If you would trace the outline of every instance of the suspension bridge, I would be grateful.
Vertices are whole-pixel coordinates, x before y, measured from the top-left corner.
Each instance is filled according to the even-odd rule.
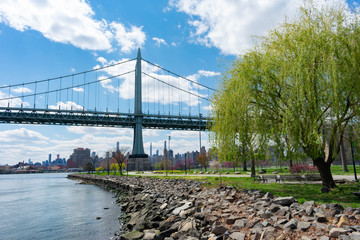
[[[113,62],[107,65],[97,66],[90,70],[53,78],[4,86],[0,86],[0,123],[90,126],[111,127],[129,127],[134,129],[133,147],[131,156],[134,160],[133,169],[147,169],[146,162],[147,156],[144,151],[142,133],[142,128],[155,129],[204,131],[211,125],[211,121],[203,115],[202,110],[204,106],[209,106],[210,102],[209,97],[215,89],[201,84],[195,80],[177,74],[142,58],[140,48],[136,58]]]

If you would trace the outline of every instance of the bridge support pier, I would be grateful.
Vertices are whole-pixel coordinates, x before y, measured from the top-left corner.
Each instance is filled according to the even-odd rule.
[[[135,120],[134,131],[133,146],[132,153],[129,157],[127,166],[128,170],[138,170],[136,171],[150,170],[150,164],[147,153],[146,155],[144,151],[142,132],[143,113],[142,112],[142,90],[141,67],[141,58],[140,47],[138,51],[136,66],[135,69],[135,102],[134,106]]]

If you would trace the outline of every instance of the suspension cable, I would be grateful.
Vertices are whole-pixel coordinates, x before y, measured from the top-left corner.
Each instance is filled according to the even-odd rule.
[[[161,80],[146,73],[142,72],[145,75],[158,81],[158,82],[162,82],[164,84],[169,85],[169,86],[177,89],[184,92],[192,95],[197,97],[198,95],[186,90],[182,89],[178,87],[163,81],[164,80]],[[198,97],[207,101],[210,101],[210,99],[200,96]]]
[[[174,75],[178,77],[186,80],[193,83],[201,86],[205,88],[209,89],[213,91],[217,91],[216,90],[208,86],[204,85],[192,80],[175,73],[162,67],[147,60],[143,59],[142,60],[156,67],[161,69]]]
[[[132,58],[134,59],[131,59],[120,62],[110,65],[104,66],[100,68],[96,68],[89,70],[77,73],[66,75],[61,76],[42,80],[25,83],[16,84],[12,85],[0,86],[0,89],[7,88],[15,87],[37,83],[41,83],[43,82],[57,80],[61,78],[66,78],[79,75],[88,73],[96,71],[101,70],[115,66],[119,65],[136,60],[136,58]]]
[[[80,84],[73,86],[60,89],[57,89],[46,92],[42,92],[31,94],[24,95],[23,97],[29,97],[34,96],[34,100],[35,99],[35,95],[39,95],[56,92],[69,89],[82,87],[83,86],[93,84],[99,82],[100,82],[111,79],[118,77],[120,77],[127,74],[134,72],[136,70],[132,70],[118,75],[116,75],[99,80],[90,82],[88,82],[85,84]],[[0,99],[0,101],[6,100],[15,99],[19,98],[19,96],[12,96],[14,97],[9,97]]]

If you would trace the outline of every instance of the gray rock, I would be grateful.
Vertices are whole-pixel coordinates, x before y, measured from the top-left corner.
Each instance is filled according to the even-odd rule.
[[[315,216],[316,220],[321,223],[323,223],[327,221],[325,214],[321,213],[316,213]]]
[[[297,220],[293,219],[289,221],[289,222],[284,225],[284,228],[292,229],[296,229],[297,227]]]
[[[271,204],[269,208],[269,212],[270,211],[274,213],[276,212],[281,208],[276,204]]]
[[[306,236],[302,236],[301,240],[316,240],[316,238]]]
[[[360,232],[353,232],[350,234],[351,240],[360,240]]]
[[[222,225],[218,225],[214,227],[211,232],[217,236],[222,235],[227,231],[229,231],[229,229]]]
[[[121,236],[120,239],[121,240],[139,240],[143,238],[144,234],[145,233],[137,231],[134,231],[130,232]]]
[[[289,206],[295,202],[297,201],[293,198],[295,197],[279,197],[274,199],[273,198],[273,203],[278,204],[284,206]]]
[[[245,240],[245,234],[240,232],[234,232],[230,234],[229,237],[230,239],[237,240]]]
[[[348,235],[340,235],[338,238],[338,239],[343,240],[351,240],[351,237]]]
[[[266,228],[265,228],[261,235],[260,239],[263,240],[271,240],[276,238],[276,229],[272,227],[268,227]]]
[[[322,236],[321,235],[320,240],[330,240],[330,238],[326,236]]]
[[[303,231],[305,231],[309,229],[311,225],[312,224],[308,222],[304,222],[300,221],[297,223],[297,229]]]
[[[338,238],[341,235],[347,234],[350,231],[342,228],[332,228],[329,233],[330,237]]]
[[[313,213],[313,207],[311,206],[307,206],[306,208],[305,206],[305,211],[308,216],[311,216]]]
[[[185,204],[181,206],[174,209],[172,213],[172,214],[177,215],[179,215],[181,211],[185,210],[191,207],[192,207],[192,202],[186,202]]]
[[[190,208],[186,210],[182,210],[179,215],[179,217],[183,218],[187,217],[187,216],[192,214],[195,213],[196,209],[197,208]]]
[[[226,224],[234,224],[236,220],[238,220],[242,218],[240,216],[232,215],[230,217],[226,218]]]
[[[235,230],[239,230],[245,227],[248,221],[247,219],[238,219],[240,220],[236,220],[232,227],[232,230],[237,231]]]
[[[150,230],[144,230],[144,233],[143,240],[153,240],[155,237],[159,232],[158,230],[152,229]]]
[[[171,216],[162,222],[160,223],[159,230],[162,231],[163,231],[170,228],[175,222],[178,219],[180,219],[176,216],[173,215]]]
[[[327,225],[322,223],[316,222],[314,222],[313,225],[317,230],[325,230],[327,227]]]

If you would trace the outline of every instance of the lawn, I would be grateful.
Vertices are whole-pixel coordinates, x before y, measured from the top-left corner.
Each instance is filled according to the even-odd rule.
[[[339,184],[329,193],[321,193],[321,184],[305,184],[307,183],[300,184],[278,183],[259,183],[257,182],[253,183],[253,178],[247,177],[235,178],[237,177],[228,177],[224,178],[218,177],[171,177],[159,176],[159,178],[182,178],[208,182],[207,187],[230,186],[236,187],[238,189],[257,189],[266,192],[270,192],[276,196],[292,196],[297,199],[300,204],[306,201],[314,201],[318,203],[338,203],[345,207],[349,207],[360,208],[360,200],[352,194],[354,192],[358,192],[360,189],[360,183]]]

